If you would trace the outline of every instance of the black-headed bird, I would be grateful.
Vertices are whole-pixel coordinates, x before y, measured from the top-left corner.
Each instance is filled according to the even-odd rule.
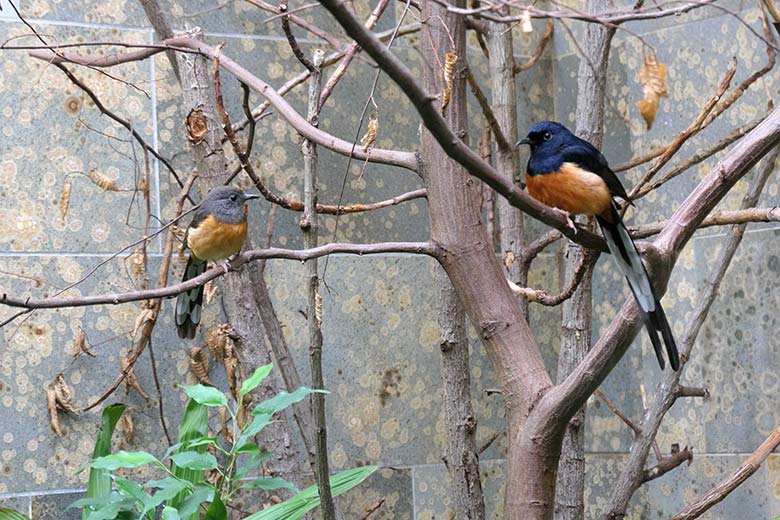
[[[536,124],[530,129],[526,138],[517,143],[530,145],[531,154],[527,166],[526,182],[529,194],[544,204],[575,214],[594,215],[601,228],[609,249],[620,271],[626,278],[639,308],[642,319],[647,329],[661,368],[665,366],[659,334],[663,339],[672,369],[676,371],[679,367],[679,356],[675,341],[663,308],[653,289],[650,279],[634,243],[622,221],[616,202],[616,197],[630,202],[626,191],[601,152],[588,142],[576,136],[561,124],[550,121],[544,121]]]

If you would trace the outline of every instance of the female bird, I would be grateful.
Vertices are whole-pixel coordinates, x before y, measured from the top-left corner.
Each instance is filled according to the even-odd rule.
[[[185,243],[190,250],[190,255],[182,281],[186,281],[205,272],[208,261],[224,260],[240,251],[247,237],[247,218],[248,210],[246,201],[260,197],[259,195],[247,194],[236,188],[228,186],[217,186],[208,193],[195,213],[186,233]],[[175,312],[175,321],[179,338],[194,338],[200,320],[203,295],[203,285],[178,294]]]
[[[671,367],[676,371],[679,367],[679,355],[672,332],[663,309],[653,290],[649,277],[634,243],[623,223],[615,201],[615,196],[628,201],[628,195],[602,154],[590,143],[575,136],[560,123],[545,121],[532,126],[526,138],[517,143],[530,145],[531,153],[528,163],[526,181],[529,193],[542,203],[575,214],[595,215],[603,233],[609,249],[620,271],[626,278],[640,310],[640,314],[647,329],[661,368],[665,366],[659,333],[663,338]]]

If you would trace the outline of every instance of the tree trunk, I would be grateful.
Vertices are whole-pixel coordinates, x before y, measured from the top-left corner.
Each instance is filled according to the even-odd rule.
[[[603,131],[606,82],[610,45],[614,30],[598,24],[588,24],[583,50],[578,72],[578,88],[576,112],[576,134],[600,148],[602,143]],[[585,404],[567,424],[562,447],[556,491],[555,516],[556,520],[579,520],[584,518],[584,481],[585,477],[584,442]],[[557,381],[561,381],[573,371],[584,358],[590,348],[592,329],[592,269],[588,267],[580,285],[570,299],[563,303],[562,340],[558,363]],[[564,280],[570,279],[580,263],[584,261],[585,252],[581,246],[568,241],[566,246]],[[586,7],[587,12],[596,13],[605,9],[608,4],[602,0],[588,0]]]
[[[459,520],[480,520],[485,518],[485,509],[479,470],[479,456],[475,442],[477,422],[473,414],[470,390],[469,344],[465,328],[465,313],[445,272],[438,270],[435,281],[439,287],[439,307],[438,318],[441,336],[440,347],[442,356],[441,361],[441,372],[448,444],[445,459],[451,482],[451,487],[455,505],[455,518]]]

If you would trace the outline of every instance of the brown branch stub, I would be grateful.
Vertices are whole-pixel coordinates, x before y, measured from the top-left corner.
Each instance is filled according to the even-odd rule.
[[[705,387],[701,387],[679,386],[676,391],[676,395],[678,398],[683,397],[701,397],[705,399],[709,399],[710,395],[709,390]]]
[[[677,467],[686,461],[690,466],[694,456],[692,448],[686,447],[682,450],[673,451],[670,455],[661,458],[656,465],[643,471],[642,482],[645,483],[660,477]]]

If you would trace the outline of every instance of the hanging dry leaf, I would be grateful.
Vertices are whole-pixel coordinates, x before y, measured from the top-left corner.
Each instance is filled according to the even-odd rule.
[[[238,372],[239,360],[234,343],[231,341],[226,342],[225,347],[223,361],[222,361],[226,371],[226,379],[232,395],[235,399],[239,395],[238,378]]]
[[[320,293],[315,293],[315,317],[318,329],[322,327],[322,314],[323,310],[322,307],[323,301],[322,297]]]
[[[227,416],[228,418],[227,407],[220,407],[219,410],[221,429],[221,434],[226,443],[230,444],[234,444],[234,438],[232,434],[232,430],[228,427]]]
[[[138,284],[139,280],[145,280],[147,276],[146,265],[146,253],[144,248],[138,248],[128,257],[129,265],[129,269],[135,284]]]
[[[217,292],[217,286],[214,280],[209,280],[204,286],[204,298],[206,305],[210,304],[216,296]]]
[[[450,101],[452,92],[453,85],[454,71],[455,71],[454,67],[459,58],[456,54],[448,52],[445,56],[444,73],[445,87],[442,93],[442,104],[441,108],[443,116]]]
[[[111,179],[103,174],[98,172],[94,169],[89,169],[88,176],[91,181],[105,191],[119,191],[118,185]]]
[[[209,379],[209,366],[208,357],[203,349],[199,347],[191,347],[189,351],[189,362],[190,370],[200,383],[205,385],[214,386],[213,384]]]
[[[142,330],[144,326],[148,323],[154,322],[155,318],[155,311],[149,307],[149,305],[145,300],[141,305],[142,310],[139,313],[136,318],[133,329],[131,333],[131,337],[135,338],[137,333]]]
[[[148,198],[149,194],[149,184],[148,179],[146,175],[143,175],[140,179],[137,185],[137,189],[141,192],[144,198]]]
[[[47,407],[50,419],[50,426],[55,433],[61,438],[65,437],[61,429],[56,401],[56,394],[52,384],[46,386],[46,393]]]
[[[201,142],[205,137],[208,131],[208,122],[204,113],[199,109],[192,109],[189,113],[186,119],[186,129],[189,140],[195,143]]]
[[[128,355],[130,353],[124,353],[120,358],[120,363],[121,369],[125,376],[124,380],[125,384],[125,395],[129,394],[130,388],[135,390],[147,401],[149,397],[143,389],[140,384],[134,371],[134,367],[130,362]]]
[[[521,31],[526,34],[532,33],[534,29],[531,20],[531,13],[529,9],[527,9],[522,12],[520,23]]]
[[[511,251],[507,251],[504,257],[504,265],[507,270],[509,270],[512,265],[516,260],[516,255]]]
[[[60,408],[73,414],[78,415],[78,412],[72,404],[72,392],[62,373],[59,373],[56,377],[52,386],[55,393],[56,403]]]
[[[95,354],[90,351],[86,341],[86,336],[80,327],[79,330],[74,338],[70,348],[72,357],[75,359],[79,357],[81,354],[85,354],[91,357],[96,357]]]
[[[378,117],[376,114],[372,114],[369,118],[366,134],[362,137],[361,142],[363,151],[366,152],[372,147],[376,140],[378,129]]]
[[[667,86],[666,82],[667,72],[666,64],[658,63],[654,55],[646,55],[644,58],[644,63],[639,72],[639,77],[643,87],[643,99],[636,102],[641,115],[645,121],[647,129],[650,129],[654,121],[659,105],[660,97],[667,97]]]
[[[226,344],[233,341],[230,337],[232,332],[232,326],[228,323],[223,323],[207,329],[206,338],[206,344],[213,357],[221,362],[225,355]]]
[[[134,439],[134,426],[132,416],[129,408],[126,408],[119,420],[118,425],[119,428],[123,433],[125,439],[128,443],[132,444]]]
[[[72,184],[70,181],[66,181],[63,185],[59,205],[61,219],[61,223],[64,225],[66,220],[66,216],[69,208],[70,200],[72,189]]]

